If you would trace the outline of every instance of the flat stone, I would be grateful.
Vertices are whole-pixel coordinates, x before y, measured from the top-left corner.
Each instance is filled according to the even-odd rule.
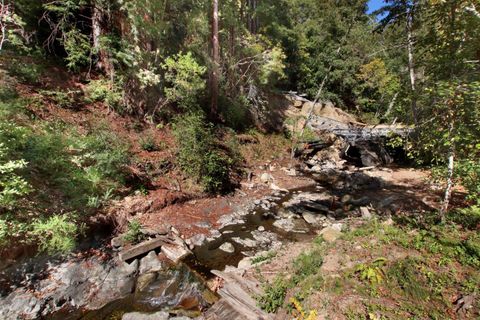
[[[231,243],[227,242],[223,243],[219,248],[221,250],[227,253],[233,253],[235,252],[235,248],[234,247]]]
[[[159,238],[155,238],[141,243],[134,246],[130,248],[124,250],[119,253],[119,256],[120,260],[124,261],[129,260],[143,254],[156,249],[160,247],[165,243],[163,239]]]
[[[127,313],[123,315],[122,320],[168,320],[170,315],[166,312],[161,311],[159,312],[153,313],[151,314],[136,312]]]
[[[303,212],[302,215],[303,219],[308,223],[314,226],[320,226],[321,224],[321,220],[317,214],[309,212]]]
[[[342,234],[340,231],[331,227],[325,227],[320,233],[320,234],[326,242],[333,242],[339,238]]]
[[[184,258],[192,253],[186,246],[182,239],[178,238],[176,239],[175,239],[174,243],[170,244],[163,245],[161,248],[162,253],[170,260],[175,263],[177,263]]]
[[[245,247],[252,248],[253,248],[257,247],[258,243],[254,240],[248,238],[244,239],[242,239],[238,237],[233,237],[232,240],[237,243]]]

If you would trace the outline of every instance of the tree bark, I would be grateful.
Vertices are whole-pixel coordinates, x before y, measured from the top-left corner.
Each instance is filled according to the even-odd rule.
[[[101,36],[105,33],[104,22],[105,14],[102,8],[98,4],[94,2],[92,10],[92,32],[93,52],[95,52],[97,56],[97,61],[96,65],[97,69],[102,71],[109,76],[113,83],[114,72],[114,68],[109,56],[108,52],[102,47],[101,42]]]
[[[447,183],[443,203],[440,212],[442,220],[443,220],[448,209],[451,197],[451,194],[453,186],[454,165],[455,153],[455,146],[453,137],[454,125],[452,122],[449,129],[450,147],[448,158],[448,164]]]
[[[218,0],[212,0],[212,32],[211,36],[212,48],[212,60],[211,83],[210,82],[211,90],[211,106],[210,111],[212,117],[216,117],[218,108],[219,82],[219,67],[220,63],[219,44],[218,9]]]
[[[406,30],[407,34],[407,39],[408,61],[408,66],[410,78],[411,94],[412,95],[411,108],[413,119],[416,126],[418,125],[418,114],[416,92],[416,78],[414,58],[414,46],[413,27],[414,11],[413,13],[414,8],[409,8],[407,12]],[[413,2],[413,6],[415,6],[415,2]]]

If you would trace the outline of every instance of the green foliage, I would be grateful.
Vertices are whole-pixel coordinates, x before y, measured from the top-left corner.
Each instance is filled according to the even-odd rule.
[[[274,251],[270,251],[265,254],[258,256],[254,257],[251,262],[253,265],[272,260],[276,255],[276,252]]]
[[[174,134],[178,147],[178,161],[183,171],[194,178],[201,183],[205,191],[210,193],[214,193],[226,191],[230,186],[230,173],[233,169],[234,161],[224,150],[220,149],[213,132],[213,127],[205,122],[203,115],[196,113],[191,113],[178,117],[174,125]]]
[[[387,273],[390,280],[396,282],[400,289],[404,291],[408,295],[416,299],[428,299],[429,296],[429,292],[426,287],[422,278],[422,275],[418,267],[418,263],[415,259],[409,258],[405,258],[407,259],[397,261],[391,265],[388,269]]]
[[[141,242],[145,237],[143,233],[141,231],[142,227],[141,223],[137,220],[133,220],[129,222],[127,232],[124,237],[125,240],[133,244],[135,244]]]
[[[75,71],[82,66],[86,66],[90,63],[91,57],[91,48],[90,40],[88,36],[75,29],[72,29],[64,33],[63,42],[64,48],[67,54],[66,60],[68,68]]]
[[[372,285],[377,285],[383,282],[384,278],[384,272],[382,268],[386,261],[386,258],[379,258],[368,264],[358,264],[355,270],[359,275],[360,279],[364,281],[368,281]]]
[[[76,109],[83,105],[83,92],[76,90],[69,90],[65,91],[59,90],[41,90],[40,93],[44,96],[49,98],[52,102],[58,106],[63,108]]]
[[[198,107],[198,101],[199,97],[203,92],[205,88],[205,80],[202,78],[206,71],[206,68],[200,65],[194,58],[190,51],[186,54],[181,53],[167,58],[162,66],[165,70],[165,80],[167,84],[164,89],[165,95],[168,100],[176,103],[185,110],[192,111],[196,110]]]
[[[15,203],[17,199],[29,193],[31,189],[27,181],[16,173],[20,169],[26,168],[27,162],[24,160],[7,160],[7,153],[8,149],[0,142],[0,208],[11,208]]]
[[[294,266],[294,273],[293,282],[298,283],[310,276],[316,274],[319,270],[323,262],[323,250],[318,247],[315,248],[308,252],[302,253],[295,259]]]
[[[219,104],[219,112],[220,116],[224,121],[225,125],[233,129],[238,132],[243,131],[250,127],[252,123],[251,119],[251,115],[249,111],[250,106],[248,100],[245,96],[241,95],[233,99],[226,97],[221,97]]]
[[[38,84],[41,78],[44,73],[44,67],[41,62],[37,61],[32,63],[33,62],[24,61],[21,59],[14,59],[7,67],[8,72],[11,76],[16,78],[20,82],[28,84]]]
[[[288,287],[283,277],[276,277],[272,284],[266,284],[263,288],[264,292],[262,296],[257,297],[258,304],[260,308],[269,313],[275,313],[279,308],[283,306]]]
[[[144,150],[150,152],[159,150],[160,148],[155,141],[155,140],[152,136],[148,136],[145,138],[141,138],[140,141],[140,145],[143,151]]]
[[[468,229],[474,230],[478,230],[480,223],[480,206],[473,206],[467,208],[459,209],[450,213],[448,219]]]
[[[104,79],[90,81],[85,88],[86,101],[89,103],[96,102],[102,102],[106,104],[110,109],[115,110],[120,113],[124,112],[123,97],[123,92],[119,83],[112,83],[108,80]]]
[[[75,239],[82,230],[82,226],[77,223],[72,215],[64,214],[66,215],[56,215],[44,220],[38,220],[34,222],[33,221],[31,234],[36,237],[39,244],[39,248],[44,251],[51,253],[59,252],[64,253],[71,251],[75,246]]]

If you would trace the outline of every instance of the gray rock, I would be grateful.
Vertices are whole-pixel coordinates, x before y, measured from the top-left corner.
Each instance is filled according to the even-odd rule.
[[[161,261],[159,259],[155,251],[150,251],[147,256],[143,257],[140,261],[139,272],[139,274],[144,274],[150,272],[157,272],[163,270],[165,267]]]
[[[123,315],[122,320],[168,320],[170,315],[166,312],[161,311],[159,312],[153,313],[151,314],[136,312],[127,313]]]
[[[333,242],[339,238],[342,234],[341,232],[336,229],[329,227],[325,227],[327,228],[322,229],[320,233],[325,241],[328,242]]]
[[[164,245],[161,248],[162,253],[169,259],[173,262],[177,263],[184,258],[192,253],[187,247],[183,240],[182,239],[177,237],[172,244]]]
[[[322,219],[318,216],[320,215],[309,212],[304,212],[303,211],[302,216],[305,221],[313,226],[320,226],[322,222]]]
[[[239,237],[233,237],[232,240],[233,241],[245,247],[252,248],[254,248],[258,246],[258,244],[255,240],[247,238],[245,239],[243,239]]]
[[[371,219],[372,217],[372,215],[367,207],[360,207],[360,210],[362,218],[367,219]]]
[[[233,253],[235,252],[235,248],[234,247],[231,243],[227,242],[223,243],[219,248],[221,250],[227,253]]]
[[[111,239],[111,244],[113,248],[119,248],[124,246],[125,242],[123,236],[119,236]]]
[[[197,247],[201,246],[205,244],[207,240],[206,236],[202,234],[197,234],[186,241],[187,243],[187,244]]]
[[[308,232],[310,230],[309,229],[304,220],[296,219],[279,219],[274,222],[273,225],[274,226],[287,232],[304,233]]]
[[[259,226],[257,229],[257,230],[263,232],[261,231],[265,231],[265,227],[263,226]]]
[[[263,183],[268,183],[273,181],[274,179],[272,175],[268,173],[263,173],[260,177],[260,181]]]

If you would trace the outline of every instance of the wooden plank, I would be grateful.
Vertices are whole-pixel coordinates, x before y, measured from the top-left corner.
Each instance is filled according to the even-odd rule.
[[[124,250],[119,253],[119,256],[120,260],[125,261],[132,259],[148,252],[156,249],[167,243],[166,242],[165,239],[161,238],[156,238],[149,240],[136,245],[130,248]]]
[[[224,279],[224,285],[218,292],[221,298],[243,318],[254,320],[265,320],[273,318],[258,307],[256,301],[249,292],[248,284],[244,279],[232,274],[221,272],[216,270],[212,270],[212,273]]]

